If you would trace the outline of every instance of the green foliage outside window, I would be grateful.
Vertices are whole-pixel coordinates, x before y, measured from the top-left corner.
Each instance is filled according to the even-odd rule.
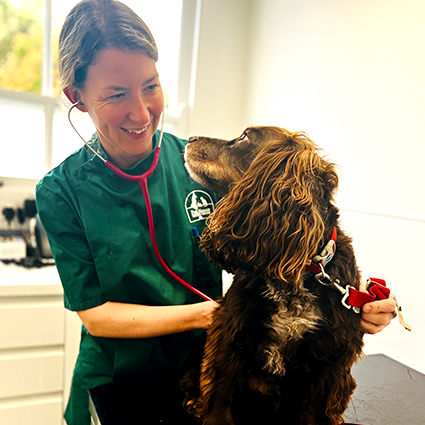
[[[42,73],[44,37],[43,30],[44,0],[27,0],[23,1],[13,0],[0,0],[0,88],[9,90],[42,94]],[[59,84],[58,79],[54,77],[55,85],[55,94],[59,93]],[[53,54],[57,58],[57,47]],[[53,72],[57,75],[57,66]]]

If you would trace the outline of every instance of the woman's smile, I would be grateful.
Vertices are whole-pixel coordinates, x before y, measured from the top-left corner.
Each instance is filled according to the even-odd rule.
[[[139,129],[131,129],[121,128],[125,131],[131,134],[139,135],[143,133],[147,130],[148,127],[147,126],[142,129],[138,130]]]
[[[142,128],[127,128],[121,127],[121,129],[125,132],[127,136],[132,138],[134,140],[138,140],[144,138],[145,138],[148,133],[149,125],[146,126]]]

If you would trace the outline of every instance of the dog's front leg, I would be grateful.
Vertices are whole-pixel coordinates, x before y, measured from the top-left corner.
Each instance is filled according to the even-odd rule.
[[[204,425],[233,425],[234,423],[232,418],[231,407],[233,399],[235,385],[237,385],[238,367],[240,363],[237,358],[237,351],[234,347],[234,334],[229,327],[226,318],[227,314],[226,307],[222,305],[218,310],[216,317],[212,326],[209,330],[207,342],[205,346],[204,357],[201,370],[200,387],[201,395],[198,402],[197,411],[202,420]]]
[[[202,366],[200,385],[201,395],[198,405],[198,412],[203,421],[203,425],[233,425],[233,421],[231,413],[231,405],[233,398],[233,379],[232,372],[224,363],[233,363],[231,358],[225,359],[224,351],[226,350],[219,338],[211,338],[206,345],[205,357]]]
[[[305,401],[306,403],[302,413],[305,425],[315,425],[319,423],[326,425],[339,425],[343,422],[343,414],[347,409],[352,394],[356,387],[356,383],[350,372],[352,364],[345,360],[343,361],[337,361],[331,369],[326,369],[320,379],[312,385],[309,396]],[[326,388],[330,390],[321,393],[320,388]]]

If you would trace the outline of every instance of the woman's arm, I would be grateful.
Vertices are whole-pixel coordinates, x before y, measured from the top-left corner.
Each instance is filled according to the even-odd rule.
[[[213,312],[218,306],[217,302],[208,301],[199,303],[186,305],[168,306],[150,306],[112,302],[107,302],[99,306],[89,309],[77,312],[84,325],[92,336],[115,338],[146,338],[153,337],[209,327],[212,321],[212,316]]]
[[[77,312],[84,325],[92,336],[116,338],[146,338],[182,332],[196,329],[207,328],[211,325],[213,312],[219,305],[215,302],[207,301],[195,304],[172,306],[149,306],[112,302],[107,302],[99,306],[90,309]],[[384,329],[396,315],[395,311],[396,307],[394,299],[390,298],[373,302],[363,305],[361,325],[364,332],[370,334],[376,334]]]

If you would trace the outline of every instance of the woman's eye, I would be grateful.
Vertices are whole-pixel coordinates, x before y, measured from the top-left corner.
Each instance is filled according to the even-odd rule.
[[[158,88],[159,84],[152,84],[146,87],[148,88],[145,88],[149,91],[154,91]]]
[[[119,99],[124,96],[124,93],[117,93],[117,94],[110,96],[109,95],[109,99],[116,100],[114,99]]]

